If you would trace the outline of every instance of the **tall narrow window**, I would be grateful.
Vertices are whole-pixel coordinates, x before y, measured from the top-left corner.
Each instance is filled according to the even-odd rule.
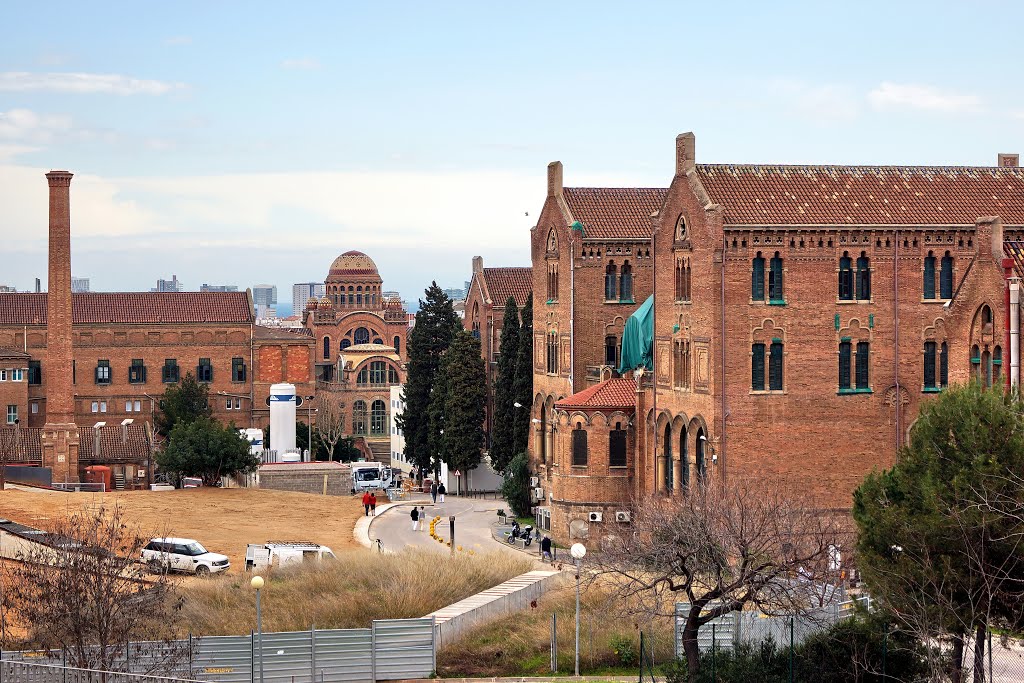
[[[632,302],[633,298],[632,276],[630,263],[626,262],[622,267],[620,277],[620,301],[627,302]]]
[[[947,343],[943,342],[940,347],[939,364],[939,378],[940,386],[944,387],[948,386],[948,350]]]
[[[926,341],[924,345],[924,359],[923,382],[925,390],[937,388],[936,381],[936,359],[937,343],[934,341]]]
[[[677,258],[675,261],[674,280],[675,286],[675,300],[679,301],[683,300],[683,286],[682,282],[683,274],[683,260]]]
[[[95,384],[110,384],[111,380],[111,374],[110,365],[108,360],[99,360],[95,372]]]
[[[862,341],[857,343],[856,352],[856,388],[859,390],[869,390],[869,342]]]
[[[1002,357],[1001,346],[995,346],[993,350],[992,359],[992,382],[994,386],[998,386],[1000,381],[1001,373]]]
[[[323,339],[323,360],[330,360],[331,345],[329,337],[325,336]]]
[[[626,467],[627,463],[627,432],[621,428],[621,423],[616,423],[615,429],[610,431],[609,438],[609,467]]]
[[[35,360],[29,360],[28,384],[33,385],[38,385],[42,384],[41,361]]]
[[[992,387],[992,374],[991,353],[986,347],[981,356],[981,364],[983,379],[983,383],[986,389]]]
[[[134,384],[142,384],[146,383],[146,367],[143,359],[132,359],[129,368],[129,383]]]
[[[751,389],[755,391],[761,391],[765,389],[765,344],[761,343],[753,343],[751,354],[751,374],[752,378],[751,383]]]
[[[781,340],[774,340],[770,346],[769,361],[769,389],[773,391],[783,391],[783,353],[784,349]]]
[[[690,475],[688,457],[687,430],[685,426],[680,429],[679,442],[680,474],[680,482],[681,488],[685,491],[689,486]]]
[[[848,340],[842,340],[839,345],[838,382],[840,391],[851,390],[851,342]]]
[[[768,292],[769,300],[774,303],[781,303],[784,301],[783,284],[783,263],[779,252],[776,252],[770,262],[770,267],[768,281]]]
[[[540,423],[539,432],[537,436],[540,442],[540,448],[541,463],[546,463],[548,450],[547,445],[547,415],[546,406],[542,405],[540,413]]]
[[[858,300],[870,300],[871,296],[870,265],[866,252],[862,251],[860,256],[857,260],[857,289],[856,294]]]
[[[387,433],[387,411],[385,401],[377,399],[373,401],[371,405],[371,435],[382,435]]]
[[[209,358],[200,358],[197,368],[197,381],[202,382],[213,382],[213,367]]]
[[[583,429],[582,424],[578,424],[572,431],[571,443],[572,451],[572,466],[586,466],[588,457],[587,444],[587,432]]]
[[[399,336],[395,336],[393,340],[393,344],[396,354],[401,354],[401,340]]]
[[[610,262],[606,267],[605,280],[605,301],[616,300],[617,284],[617,268],[614,262]]]
[[[162,381],[165,383],[175,383],[179,381],[180,372],[176,359],[165,359],[165,363],[162,369]]]
[[[684,269],[683,276],[683,301],[691,301],[691,267],[690,260],[686,258],[683,268]]]
[[[971,349],[971,355],[970,359],[971,365],[972,377],[974,381],[981,382],[982,378],[981,371],[981,360],[979,347],[977,345],[973,345]]]
[[[940,297],[943,299],[951,299],[953,295],[953,259],[949,251],[946,251],[941,261],[940,280]]]
[[[618,361],[618,344],[617,337],[613,335],[607,335],[605,338],[605,365],[616,366]]]
[[[359,400],[354,402],[353,407],[353,416],[352,420],[353,434],[360,435],[366,435],[367,407],[365,401]]]
[[[838,288],[838,298],[841,300],[852,300],[854,295],[853,282],[852,261],[847,252],[843,252],[843,256],[839,259]]]
[[[232,382],[246,382],[247,374],[244,358],[236,357],[232,359]]]
[[[936,258],[930,250],[924,260],[923,281],[923,299],[935,299],[936,291],[935,282],[936,266]]]
[[[759,251],[756,256],[752,261],[751,276],[751,299],[754,301],[764,301],[764,290],[765,260]]]
[[[548,374],[558,374],[558,333],[553,331],[547,335],[547,370]]]
[[[695,464],[697,484],[703,486],[706,479],[706,463],[705,450],[707,441],[703,428],[699,428],[697,434],[695,454]]]
[[[671,424],[666,424],[663,437],[664,461],[664,485],[666,492],[671,493],[673,489],[673,472],[674,466],[672,448],[672,443]]]

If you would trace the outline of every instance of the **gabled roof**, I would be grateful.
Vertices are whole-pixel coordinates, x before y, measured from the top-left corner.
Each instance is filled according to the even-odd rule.
[[[636,381],[630,377],[611,378],[561,400],[555,404],[555,408],[562,409],[602,409],[631,411],[635,409],[636,393]]]
[[[987,167],[825,166],[748,165],[702,164],[696,166],[696,173],[712,202],[723,206],[726,225],[891,225],[938,226],[971,225],[981,216],[1000,216],[1006,225],[1024,225],[1024,168]]]
[[[574,221],[579,221],[583,226],[584,237],[596,239],[649,239],[652,233],[651,214],[661,208],[667,192],[665,188],[577,188],[565,187],[563,191],[563,196]]]
[[[303,327],[272,327],[260,325],[256,325],[253,329],[255,339],[280,340],[303,340],[307,341],[312,339],[313,333],[310,329]]]
[[[236,323],[251,324],[254,320],[247,292],[124,292],[120,293],[76,293],[72,295],[73,324],[112,323],[144,324],[151,323]],[[25,293],[0,293],[0,325],[45,325],[47,320],[47,294]]]
[[[31,428],[21,427],[17,429],[13,426],[4,425],[0,427],[0,458],[6,458],[7,463],[18,462],[40,462],[42,458],[41,435],[42,430],[38,428]]]
[[[497,268],[483,268],[482,284],[484,288],[484,296],[498,309],[503,308],[511,295],[519,308],[523,307],[532,291],[532,267],[499,267]]]
[[[28,353],[19,349],[5,348],[0,348],[0,359],[9,360],[26,360],[31,359],[31,355]]]
[[[80,427],[79,461],[101,462],[120,460],[142,460],[150,457],[151,452],[147,429],[144,423],[136,422],[125,426],[111,425],[96,429]],[[98,455],[95,450],[95,437],[97,431],[100,438],[100,449]]]

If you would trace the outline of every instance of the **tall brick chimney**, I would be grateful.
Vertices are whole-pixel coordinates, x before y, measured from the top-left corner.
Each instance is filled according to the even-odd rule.
[[[676,141],[676,175],[684,175],[695,168],[695,136],[691,131],[677,136]]]
[[[482,256],[474,256],[472,259],[472,273],[478,273],[482,272],[483,268],[483,260]]]
[[[560,161],[549,162],[547,169],[547,196],[552,197],[562,195],[563,189],[563,167]]]
[[[79,434],[75,419],[74,391],[72,381],[72,365],[73,361],[70,226],[70,183],[73,175],[66,171],[52,171],[46,175],[49,186],[49,243],[47,317],[47,346],[45,362],[43,366],[46,394],[46,422],[42,432],[43,466],[51,468],[53,481],[77,482],[79,478],[78,466]]]

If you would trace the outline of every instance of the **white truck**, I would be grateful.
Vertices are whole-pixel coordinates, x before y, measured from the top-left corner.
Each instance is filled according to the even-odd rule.
[[[391,468],[379,462],[370,462],[363,461],[351,463],[351,472],[353,492],[358,493],[371,490],[380,490],[390,488],[393,482],[393,474]]]
[[[246,549],[245,566],[246,571],[258,571],[268,568],[282,567],[307,562],[312,562],[337,558],[329,547],[307,541],[269,541],[263,544],[248,544]]]

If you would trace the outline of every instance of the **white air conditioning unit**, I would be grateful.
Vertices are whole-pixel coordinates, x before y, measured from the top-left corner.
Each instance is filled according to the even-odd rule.
[[[602,512],[593,511],[588,513],[588,518],[590,522],[601,522],[603,517]]]
[[[530,478],[530,482],[529,486],[532,488],[538,487],[539,485],[539,477],[534,476]]]
[[[544,490],[540,487],[532,488],[532,492],[534,500],[539,502],[544,500]]]
[[[615,516],[616,522],[627,523],[631,521],[631,513],[628,511],[616,511]]]

